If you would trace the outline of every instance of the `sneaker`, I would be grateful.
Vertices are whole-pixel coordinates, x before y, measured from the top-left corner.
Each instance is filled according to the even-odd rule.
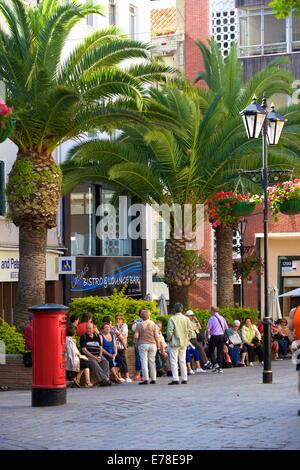
[[[217,372],[219,368],[219,365],[217,364],[215,364],[212,369],[212,372]]]
[[[132,379],[135,381],[142,381],[143,380],[140,374],[136,374],[134,378]]]
[[[224,373],[223,369],[219,367],[218,369],[218,373]]]
[[[139,382],[139,385],[144,385],[148,384],[148,381],[147,380]]]
[[[180,382],[182,383],[180,384],[187,384],[188,382],[184,380]]]
[[[119,378],[119,380],[121,383],[125,383],[127,381],[123,378]]]
[[[132,383],[132,379],[128,378],[125,379],[126,383]]]
[[[169,385],[179,385],[180,384],[179,381],[173,381],[168,384]]]
[[[274,360],[277,361],[281,361],[284,359],[280,357],[275,357]]]
[[[150,384],[156,384],[156,380],[152,380],[151,379]]]
[[[213,368],[213,364],[209,361],[205,363],[203,367],[205,370],[209,370]]]
[[[196,373],[206,373],[206,370],[205,370],[201,368],[197,368],[196,371]]]
[[[190,375],[195,375],[195,371],[191,369],[188,371],[189,376]]]
[[[251,367],[255,366],[254,365],[253,362],[250,362],[249,365]]]

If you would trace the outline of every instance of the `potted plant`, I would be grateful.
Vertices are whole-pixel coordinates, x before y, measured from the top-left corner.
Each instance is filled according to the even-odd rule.
[[[279,212],[283,213],[287,215],[295,215],[300,213],[300,179],[293,179],[295,180],[286,181],[282,183],[278,183],[268,188],[268,199],[272,215],[275,220],[279,220],[277,216]]]
[[[12,115],[12,109],[5,104],[3,100],[0,100],[0,143],[4,142],[9,136],[13,130],[15,126],[15,119]]]

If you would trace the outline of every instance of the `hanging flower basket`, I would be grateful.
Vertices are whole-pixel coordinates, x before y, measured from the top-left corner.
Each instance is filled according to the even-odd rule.
[[[243,200],[239,201],[237,201],[237,203],[231,208],[233,215],[240,216],[247,216],[253,213],[255,209],[256,205],[256,203]]]
[[[4,127],[0,127],[0,143],[4,142],[11,134],[12,133],[14,129],[16,124],[16,120],[13,118],[9,118],[11,119],[7,120],[6,124]],[[4,123],[4,121],[1,122]]]
[[[300,179],[294,179],[296,180],[287,181],[283,183],[279,183],[268,188],[268,201],[270,205],[270,208],[272,215],[277,222],[278,218],[277,216],[279,212],[288,215],[295,215],[300,213]]]
[[[300,213],[300,199],[291,199],[287,200],[280,205],[280,212],[287,215],[295,215]]]
[[[1,99],[0,102],[0,143],[1,143],[7,139],[14,129],[16,122],[15,118],[12,117],[12,109],[5,104]]]
[[[255,195],[253,196],[249,194],[245,195],[238,194],[234,192],[219,192],[208,201],[207,209],[208,217],[214,228],[225,225],[234,227],[238,222],[240,217],[249,215],[254,211],[256,204],[260,202],[261,198]]]

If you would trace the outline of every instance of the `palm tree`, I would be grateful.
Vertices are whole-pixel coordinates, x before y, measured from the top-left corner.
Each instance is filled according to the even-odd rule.
[[[258,157],[257,142],[248,142],[240,118],[237,114],[229,118],[222,100],[222,88],[217,92],[195,88],[186,83],[179,89],[176,83],[167,86],[150,92],[151,98],[143,114],[148,120],[148,125],[123,126],[123,134],[115,141],[96,140],[77,145],[70,151],[68,160],[63,167],[64,177],[63,189],[66,193],[82,182],[87,181],[107,182],[115,187],[117,194],[131,194],[145,203],[170,205],[177,204],[183,209],[185,204],[206,204],[207,200],[217,192],[238,181],[237,168],[258,168],[260,164]],[[165,281],[168,285],[170,294],[170,302],[180,301],[187,307],[189,288],[195,280],[199,261],[198,252],[187,249],[186,243],[195,239],[195,223],[192,228],[192,233],[178,239],[174,237],[174,219],[170,220],[170,236],[167,241],[165,252]],[[270,77],[265,81],[271,84],[278,83],[271,90],[288,89],[289,76],[275,66],[270,69]],[[273,154],[273,164],[279,166],[283,163],[296,166],[298,155],[294,150],[287,155]],[[233,274],[229,279],[229,295],[225,302],[231,305],[230,291],[233,283]],[[257,91],[253,85],[251,90],[244,91],[244,101],[247,102],[247,95]],[[243,183],[246,188],[254,188],[251,182],[244,179]],[[232,248],[232,228],[227,234]],[[226,262],[232,267],[232,254],[230,250],[230,260]],[[224,266],[224,276],[228,276]],[[241,107],[243,102],[241,95],[240,99]],[[222,267],[219,261],[219,272]]]
[[[262,96],[266,90],[269,97],[277,93],[292,95],[291,85],[294,79],[288,71],[279,66],[287,63],[285,58],[275,59],[265,68],[252,77],[248,83],[243,83],[243,68],[237,57],[237,47],[234,43],[228,56],[224,61],[220,50],[215,41],[211,40],[208,47],[200,41],[196,42],[204,59],[205,67],[204,72],[199,72],[195,80],[196,83],[201,81],[205,83],[212,98],[221,95],[223,117],[236,123],[236,133],[244,132],[240,121],[239,112],[249,104],[253,95]],[[238,228],[235,226],[222,225],[215,230],[217,253],[217,302],[220,307],[234,307],[232,250],[233,228]],[[280,142],[276,149],[269,148],[269,169],[294,169],[295,173],[300,170],[298,161],[299,153],[299,105],[287,107],[280,111],[289,119]],[[240,169],[260,169],[262,165],[261,158],[261,153],[259,149],[256,155],[252,155],[250,160],[247,155],[241,160]],[[233,191],[237,188],[236,173],[228,171],[223,174],[218,186],[224,189]],[[262,191],[262,187],[252,184],[244,178],[240,178],[240,190],[245,191],[250,190],[258,194]]]
[[[9,177],[7,192],[10,218],[19,228],[20,270],[15,315],[16,324],[21,324],[27,317],[27,310],[32,304],[43,303],[45,299],[45,273],[47,238],[47,231],[56,225],[56,216],[59,203],[62,177],[61,172],[52,155],[54,150],[62,143],[94,128],[108,129],[138,116],[126,110],[126,104],[133,102],[140,108],[149,83],[162,79],[171,69],[149,62],[149,46],[126,38],[115,26],[95,31],[75,46],[67,56],[62,54],[67,42],[71,29],[89,14],[102,14],[102,8],[89,1],[85,2],[50,0],[43,0],[35,7],[26,7],[22,0],[0,0],[0,11],[4,20],[0,26],[0,77],[6,88],[7,102],[13,107],[17,117],[17,125],[10,139],[18,146],[18,154]],[[134,65],[121,68],[124,59],[143,59]]]

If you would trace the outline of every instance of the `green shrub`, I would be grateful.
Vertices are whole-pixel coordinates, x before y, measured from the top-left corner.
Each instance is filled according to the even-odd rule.
[[[6,354],[22,354],[25,350],[25,342],[22,334],[17,331],[15,326],[11,326],[6,322],[0,319],[0,340],[4,342],[6,350]]]
[[[85,312],[92,314],[93,321],[98,328],[101,328],[104,316],[110,315],[114,324],[116,315],[122,314],[125,321],[130,327],[135,319],[139,318],[139,312],[141,308],[148,309],[151,313],[151,319],[155,321],[160,313],[156,302],[152,301],[138,300],[128,297],[122,292],[115,291],[113,295],[109,297],[88,297],[73,299],[70,304],[70,315],[77,314],[81,318]]]
[[[247,317],[250,317],[253,323],[257,323],[259,315],[258,310],[245,308],[221,308],[220,313],[226,320],[229,327],[235,319],[239,319],[242,325]],[[209,318],[211,314],[210,310],[197,310],[195,309],[193,310],[197,317],[200,323],[203,331],[205,329]]]
[[[247,317],[250,317],[253,323],[257,322],[259,314],[258,310],[243,308],[224,308],[220,309],[220,313],[226,320],[229,326],[232,324],[233,320],[237,319],[241,321],[242,325],[244,321]],[[193,311],[196,315],[201,325],[203,332],[205,329],[209,318],[210,318],[211,314],[210,310],[201,310],[193,309]],[[157,320],[161,321],[163,326],[163,331],[166,331],[168,321],[171,315],[167,315],[165,316],[161,316],[157,317]]]

